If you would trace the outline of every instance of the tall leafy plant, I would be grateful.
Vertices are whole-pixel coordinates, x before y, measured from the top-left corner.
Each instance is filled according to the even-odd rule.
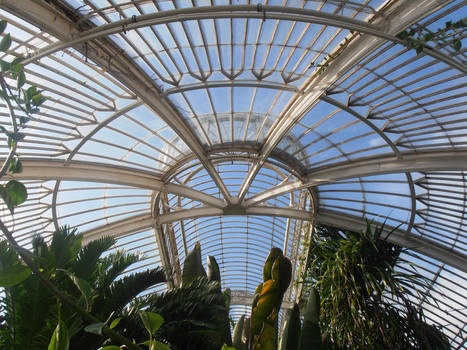
[[[333,347],[341,349],[449,349],[445,336],[435,327],[426,324],[422,315],[413,312],[413,308],[409,300],[411,296],[415,296],[416,287],[426,287],[426,280],[414,270],[410,272],[403,272],[402,265],[411,266],[403,257],[404,249],[388,241],[383,226],[374,228],[369,221],[366,230],[360,233],[340,230],[329,226],[317,226],[313,233],[309,248],[309,265],[304,282],[318,288],[321,298],[321,327],[330,334]],[[425,331],[422,338],[420,331],[422,327]],[[397,301],[398,308],[391,300]],[[429,342],[432,347],[426,347]]]
[[[37,237],[33,240],[31,253],[38,269],[58,288],[71,299],[77,300],[79,305],[99,319],[111,321],[119,316],[123,308],[141,292],[153,285],[165,281],[164,271],[158,268],[120,277],[121,273],[140,259],[137,255],[119,252],[103,255],[116,242],[111,238],[103,238],[82,246],[82,237],[73,230],[62,228],[53,234],[50,244],[46,244],[43,238]],[[63,303],[43,285],[36,275],[31,275],[22,282],[5,288],[5,294],[1,302],[4,315],[0,333],[0,348],[11,349],[43,349],[58,341],[54,336],[56,332],[69,339],[69,349],[97,349],[106,340],[106,336],[85,331],[86,324],[80,315]],[[8,269],[13,266],[23,266],[21,261],[14,250],[3,241],[0,245],[0,270]]]
[[[30,120],[33,114],[38,112],[40,106],[47,100],[33,84],[28,86],[22,63],[23,57],[17,57],[11,60],[4,60],[5,56],[0,59],[0,96],[5,103],[10,122],[9,126],[0,125],[0,133],[4,133],[9,151],[0,168],[0,180],[8,173],[12,175],[22,172],[22,165],[17,153],[17,145],[24,137],[22,130]],[[27,251],[21,248],[17,243],[12,233],[0,218],[0,229],[8,241],[10,246],[21,257],[13,265],[0,271],[0,287],[11,287],[27,279],[31,273],[56,297],[82,317],[88,323],[100,323],[99,319],[94,316],[55,286],[53,282],[46,276],[36,264],[35,258]],[[14,214],[15,207],[25,202],[27,198],[27,190],[23,183],[14,179],[0,185],[0,196],[12,215]],[[56,349],[68,349],[68,331],[59,316],[49,347]],[[140,348],[104,324],[101,331],[120,343],[125,345],[130,349],[140,349]],[[12,44],[11,36],[8,32],[0,41],[0,52],[7,54]],[[7,25],[6,21],[0,20],[0,35],[3,34]]]
[[[139,299],[135,301],[122,320],[119,326],[125,336],[139,342],[144,339],[145,333],[141,325],[141,321],[137,314],[142,309],[159,314],[163,317],[164,322],[155,334],[158,339],[166,343],[173,350],[195,350],[199,349],[212,350],[220,350],[223,344],[231,345],[230,327],[228,323],[229,297],[229,290],[221,291],[221,278],[218,264],[214,257],[209,256],[207,260],[207,272],[202,263],[201,256],[201,247],[198,242],[186,257],[182,273],[182,284],[177,287],[160,294],[155,293]]]

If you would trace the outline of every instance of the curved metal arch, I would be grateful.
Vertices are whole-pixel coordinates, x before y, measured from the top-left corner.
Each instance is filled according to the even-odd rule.
[[[467,272],[467,255],[450,249],[432,240],[412,235],[407,235],[405,230],[401,230],[385,225],[384,230],[385,234],[388,235],[388,240],[401,246],[406,247],[442,262],[446,263],[464,272]],[[340,228],[355,231],[361,231],[366,228],[366,223],[359,217],[339,212],[328,210],[320,210],[315,218],[317,222],[332,226],[336,226],[337,221]]]
[[[176,184],[169,183],[165,183],[157,176],[152,173],[139,170],[108,165],[100,165],[92,162],[72,161],[66,163],[60,160],[45,160],[26,158],[22,158],[23,172],[19,174],[15,174],[15,179],[26,180],[36,179],[43,180],[64,180],[90,182],[112,183],[149,189],[168,193],[172,193],[193,199],[217,208],[222,208],[226,205],[223,200],[211,196],[202,192],[194,190],[188,187]]]
[[[132,91],[155,113],[170,126],[197,156],[220,190],[226,201],[230,204],[230,193],[211,163],[201,143],[184,119],[167,99],[161,95],[160,89],[155,85],[154,81],[139,69],[137,65],[122,52],[107,41],[97,43],[97,53],[103,48],[112,53],[112,62],[118,66],[118,70],[109,69],[109,73],[126,85]],[[85,46],[78,46],[89,39],[75,41],[70,38],[82,37],[83,33],[79,30],[77,25],[52,6],[44,3],[39,3],[31,0],[17,1],[8,0],[0,2],[0,7],[24,19],[40,28],[44,28],[51,33],[66,42],[65,46],[38,56],[32,56],[23,61],[24,65],[35,61],[40,58],[66,48],[73,47],[103,67],[107,67],[110,63],[92,51],[88,52]],[[93,39],[102,37],[101,34]]]
[[[232,81],[207,81],[196,83],[189,84],[181,86],[174,88],[166,89],[162,94],[162,96],[167,96],[175,93],[179,93],[192,90],[213,88],[232,87],[247,87],[264,88],[271,89],[294,92],[299,95],[304,94],[301,90],[295,86],[286,84],[269,81],[250,81],[244,80]]]
[[[230,159],[236,160],[253,161],[258,151],[259,148],[249,143],[241,144],[236,143],[232,145],[217,145],[206,150],[206,151],[213,163],[220,161],[225,160],[225,156],[219,153],[226,152],[242,152],[250,154],[250,156],[246,155],[232,155]],[[298,162],[285,154],[273,151],[265,165],[270,164],[290,173],[299,178],[304,177],[305,170]],[[166,171],[162,176],[162,180],[167,182],[179,173],[195,166],[194,164],[188,164],[192,161],[197,159],[195,154],[190,154],[182,158]]]
[[[343,110],[352,115],[364,123],[376,132],[391,148],[398,159],[401,159],[402,157],[401,153],[397,147],[389,138],[384,132],[366,118],[361,115],[348,106],[345,105],[336,100],[325,95],[321,95],[320,99],[333,105]],[[411,201],[411,214],[409,220],[407,229],[407,233],[410,233],[413,227],[415,219],[416,209],[416,196],[413,178],[410,172],[406,172],[407,181],[409,186]]]
[[[118,237],[132,232],[141,231],[153,227],[155,219],[151,213],[146,213],[116,221],[112,223],[83,232],[83,236],[86,242],[96,239],[103,236],[109,236]],[[220,216],[225,216],[222,209],[213,207],[204,207],[200,208],[192,208],[158,215],[157,220],[157,224],[164,224],[189,219],[205,217]],[[299,210],[286,208],[268,207],[251,207],[246,213],[246,215],[257,215],[289,217],[304,220],[312,220],[311,214]]]
[[[25,60],[24,65],[28,63],[69,47],[77,45],[81,43],[124,31],[154,25],[193,20],[220,18],[251,18],[289,20],[327,25],[356,31],[390,41],[405,45],[404,41],[396,37],[392,31],[384,31],[380,29],[392,20],[386,18],[377,25],[355,19],[314,10],[281,6],[262,5],[260,13],[257,5],[216,5],[214,6],[205,6],[176,9],[141,15],[130,18],[112,22],[87,31],[67,42],[52,44]],[[425,53],[462,71],[467,73],[467,68],[443,53],[427,48]],[[4,7],[8,9],[16,7],[9,4],[10,0],[6,0]],[[430,4],[424,9],[433,7],[430,0]],[[397,12],[398,16],[406,15]],[[436,7],[441,6],[436,3]]]
[[[310,77],[302,89],[305,93],[304,95],[294,98],[280,115],[275,126],[264,141],[260,156],[246,177],[239,192],[238,197],[243,201],[254,178],[269,155],[277,145],[295,124],[306,115],[320,96],[343,74],[352,68],[361,60],[386,42],[386,40],[375,36],[369,37],[363,36],[353,40],[349,46],[332,61],[326,69],[323,74]],[[405,2],[395,8],[385,18],[375,22],[375,25],[385,25],[385,32],[394,35],[412,24],[421,18],[423,18],[443,5],[450,2],[447,0],[429,0],[422,3],[410,2]],[[467,70],[464,66],[461,71]]]
[[[467,170],[467,150],[462,150],[458,151],[450,151],[440,152],[440,151],[409,153],[401,153],[403,159],[398,159],[393,156],[375,157],[349,163],[331,165],[311,172],[305,178],[303,182],[299,180],[277,186],[267,191],[262,192],[248,198],[244,201],[243,205],[247,207],[256,205],[266,200],[300,188],[309,187],[315,187],[322,184],[327,184],[339,180],[366,176],[396,173],[401,173],[420,172],[432,170]]]
[[[142,101],[137,101],[122,109],[113,114],[100,123],[84,137],[81,140],[73,149],[66,160],[65,165],[71,161],[74,156],[85,143],[100,130],[114,120],[124,114],[142,105]],[[52,208],[51,206],[52,214],[52,219],[56,230],[59,230],[58,218],[56,204],[57,203],[58,191],[60,186],[61,180],[57,180],[54,187],[52,197]]]

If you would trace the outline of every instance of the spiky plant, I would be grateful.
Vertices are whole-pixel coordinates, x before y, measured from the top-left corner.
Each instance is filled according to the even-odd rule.
[[[60,290],[81,303],[82,306],[98,318],[105,321],[114,312],[114,317],[137,295],[151,286],[165,281],[164,272],[159,268],[136,273],[120,278],[119,277],[128,267],[140,259],[137,255],[118,252],[102,256],[114,245],[115,240],[111,238],[101,238],[82,247],[82,237],[74,230],[64,227],[53,233],[50,244],[46,244],[42,237],[35,237],[32,242],[32,253],[36,263],[41,270]],[[40,282],[36,276],[31,276],[22,283],[5,289],[5,294],[1,302],[4,313],[3,329],[0,334],[0,348],[11,349],[46,349],[58,320],[64,321],[72,338],[69,349],[98,349],[104,338],[83,331],[84,325],[80,317],[60,303]],[[0,255],[0,263],[7,267],[18,262],[18,256],[5,244],[1,244],[3,250]]]
[[[329,333],[335,348],[342,349],[424,349],[416,344],[418,339],[408,323],[409,298],[415,294],[416,287],[426,287],[426,282],[422,276],[416,272],[403,272],[400,266],[411,264],[403,258],[404,249],[388,241],[383,226],[373,228],[372,223],[368,222],[366,230],[360,233],[340,230],[336,228],[321,225],[316,227],[311,238],[309,253],[310,264],[305,279],[309,283],[318,289],[321,297],[321,325],[323,330]],[[395,305],[390,299],[397,301]]]
[[[120,323],[119,327],[126,330],[124,334],[129,338],[134,339],[138,342],[144,340],[145,335],[140,320],[137,316],[137,310],[143,309],[160,314],[164,318],[164,322],[156,334],[157,339],[169,344],[171,350],[194,350],[198,349],[213,350],[218,350],[223,346],[225,333],[223,315],[225,308],[225,295],[219,292],[219,284],[215,281],[210,281],[205,277],[199,277],[189,283],[160,294],[154,294],[137,300],[129,310],[127,316]]]

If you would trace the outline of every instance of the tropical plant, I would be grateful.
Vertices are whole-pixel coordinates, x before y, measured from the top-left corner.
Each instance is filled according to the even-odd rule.
[[[245,318],[244,314],[237,322],[234,328],[232,342],[236,350],[276,350],[278,345],[278,317],[282,302],[283,296],[289,285],[291,280],[292,268],[290,260],[284,256],[281,249],[273,247],[270,251],[263,268],[263,282],[259,284],[256,290],[252,306],[251,318]]]
[[[116,243],[113,238],[101,238],[82,247],[82,237],[74,230],[64,227],[53,233],[50,243],[47,245],[42,237],[36,236],[32,242],[32,250],[29,254],[40,271],[47,278],[64,294],[70,298],[76,300],[83,309],[100,319],[110,322],[118,316],[124,307],[140,293],[155,284],[165,282],[165,273],[159,268],[120,277],[122,272],[140,259],[137,255],[119,252],[102,255]],[[69,349],[97,349],[108,338],[102,335],[94,334],[85,331],[85,323],[79,314],[62,302],[44,286],[36,275],[31,275],[21,283],[7,287],[1,302],[4,315],[0,335],[0,347],[10,349],[45,349],[56,332],[66,333],[70,341]],[[7,270],[14,266],[23,266],[15,251],[3,241],[0,245],[0,269]]]
[[[201,247],[199,243],[186,256],[182,273],[182,285],[160,294],[153,294],[137,299],[127,311],[119,326],[125,336],[140,342],[145,336],[140,320],[137,316],[138,310],[142,309],[159,314],[164,318],[164,322],[155,334],[158,339],[166,343],[172,350],[193,350],[197,349],[214,350],[219,350],[224,343],[231,345],[231,339],[228,315],[229,305],[229,290],[222,292],[219,268],[214,257],[209,256],[207,260],[207,273],[201,261]]]
[[[263,283],[259,284],[256,290],[252,306],[252,311],[250,321],[250,350],[276,350],[278,338],[278,318],[283,296],[291,281],[292,269],[290,260],[284,256],[281,249],[274,247],[271,250],[266,260],[263,271]]]
[[[446,42],[450,42],[453,48],[456,52],[460,52],[462,48],[462,40],[465,34],[465,29],[467,26],[467,17],[454,22],[452,21],[447,21],[444,28],[440,28],[434,31],[429,31],[425,28],[410,28],[401,32],[397,36],[398,38],[404,41],[407,46],[416,50],[417,54],[422,52],[426,48],[432,48],[427,44],[431,42],[439,46],[445,46]]]
[[[404,249],[388,241],[388,234],[384,234],[384,225],[375,228],[368,221],[366,230],[361,233],[346,231],[323,225],[315,227],[309,247],[309,259],[310,263],[305,276],[305,283],[316,287],[321,296],[321,328],[328,332],[334,349],[449,349],[446,339],[436,327],[426,325],[422,317],[411,317],[412,307],[409,299],[416,296],[415,287],[426,287],[426,280],[414,270],[410,272],[404,272],[402,265],[414,267],[403,258]],[[428,330],[423,334],[437,340],[438,346],[427,348],[421,341],[418,328]]]
[[[5,101],[10,121],[10,127],[0,126],[0,133],[5,135],[6,141],[9,151],[7,156],[0,169],[0,179],[8,173],[13,174],[22,172],[22,164],[16,152],[18,143],[23,139],[25,135],[22,131],[30,120],[33,114],[39,112],[39,108],[47,99],[37,87],[33,85],[27,87],[25,74],[22,66],[23,57],[17,57],[10,61],[6,61],[0,58],[0,97]],[[27,191],[25,185],[14,179],[9,181],[4,185],[0,185],[0,196],[11,213],[13,213],[15,206],[22,204],[27,198]],[[7,33],[0,42],[0,52],[7,53],[12,43],[11,36]],[[6,20],[0,20],[0,34],[3,34],[7,26]],[[8,82],[14,83],[14,87],[9,84]],[[14,110],[19,108],[19,112]]]

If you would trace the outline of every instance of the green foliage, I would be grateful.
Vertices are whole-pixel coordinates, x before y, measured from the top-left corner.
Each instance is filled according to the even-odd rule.
[[[163,318],[159,314],[147,311],[141,311],[140,310],[139,315],[145,327],[149,334],[153,335],[160,327],[163,323],[164,322]]]
[[[26,266],[20,264],[17,264],[0,269],[0,287],[11,287],[18,284],[22,282],[26,279],[31,275],[31,270]]]
[[[464,28],[467,27],[467,19],[465,18],[455,22],[449,21],[445,23],[445,27],[441,28],[434,32],[432,32],[425,30],[409,29],[401,32],[396,36],[405,42],[407,46],[416,50],[417,54],[422,52],[428,45],[431,42],[436,45],[443,46],[447,40],[452,40],[451,44],[455,51],[460,52],[462,47],[462,40],[464,33]]]
[[[27,198],[27,191],[25,186],[20,182],[15,180],[11,180],[4,186],[0,184],[0,195],[10,211],[13,215],[15,206],[17,206],[25,202]]]
[[[252,311],[250,325],[250,350],[277,350],[278,326],[278,316],[282,301],[283,296],[290,283],[291,277],[291,265],[290,260],[283,256],[282,250],[278,248],[272,248],[266,260],[263,271],[263,283],[257,286],[252,306]]]
[[[39,280],[37,276],[32,275],[21,283],[5,289],[5,295],[0,304],[5,312],[5,320],[0,331],[0,348],[14,349],[42,349],[47,348],[60,322],[60,327],[67,329],[70,340],[70,349],[97,349],[106,338],[101,335],[104,324],[110,323],[116,329],[119,324],[119,312],[142,291],[155,284],[166,281],[164,272],[160,269],[141,272],[119,278],[119,276],[125,269],[138,260],[136,255],[129,255],[119,252],[100,257],[116,242],[111,238],[103,238],[81,247],[82,239],[74,230],[63,228],[53,233],[49,246],[42,237],[35,237],[32,242],[33,249],[30,255],[43,274],[66,295],[78,301],[98,318],[107,321],[84,328],[83,320],[73,311],[59,302]],[[20,264],[14,250],[1,243],[0,248],[4,245],[4,254],[0,254],[1,266]]]
[[[333,347],[340,349],[424,349],[413,331],[409,326],[405,311],[397,308],[387,301],[389,296],[403,305],[409,305],[408,298],[414,294],[415,286],[425,287],[426,283],[423,277],[416,272],[408,273],[403,272],[400,267],[404,265],[411,268],[410,263],[402,258],[404,251],[401,247],[388,242],[382,226],[374,229],[369,221],[366,229],[363,233],[351,232],[343,232],[338,229],[326,226],[318,226],[313,233],[310,244],[310,263],[306,276],[307,282],[319,290],[321,297],[321,327],[329,334]]]
[[[206,272],[202,264],[201,257],[201,246],[199,242],[197,242],[194,248],[187,255],[185,259],[184,266],[182,274],[182,284],[188,284],[192,282],[196,279],[200,277],[206,277]]]
[[[283,331],[281,335],[278,350],[297,350],[301,332],[301,328],[300,311],[298,305],[294,303],[294,307],[290,310],[288,310],[288,314],[286,318]]]
[[[0,241],[0,287],[6,288],[14,286],[22,282],[28,278],[32,274],[29,268],[21,263],[17,257],[16,253],[13,250],[9,249],[8,245],[6,241]]]
[[[211,281],[216,281],[220,283],[221,283],[221,278],[219,266],[214,256],[208,256],[207,261],[207,278]]]
[[[237,349],[234,347],[229,346],[225,344],[224,344],[221,349],[222,350],[240,350],[238,349]]]
[[[244,327],[245,319],[245,315],[242,315],[238,320],[234,328],[232,338],[232,343],[233,347],[237,350],[247,350],[247,344],[245,344],[242,340],[242,336]]]
[[[213,350],[219,350],[225,342],[224,335],[225,296],[220,292],[218,282],[208,281],[206,277],[201,277],[188,284],[173,289],[161,294],[153,294],[135,301],[129,309],[125,311],[125,316],[120,323],[119,328],[128,330],[124,334],[129,338],[141,342],[145,340],[146,334],[141,320],[138,315],[138,310],[144,310],[156,313],[163,317],[164,322],[154,335],[157,339],[167,344],[172,350],[194,350],[198,349]]]
[[[0,133],[5,134],[10,151],[8,157],[4,161],[0,178],[8,171],[13,174],[22,172],[22,165],[16,154],[16,145],[25,137],[21,131],[30,119],[32,114],[39,112],[39,107],[48,99],[34,86],[29,86],[27,89],[23,88],[27,83],[26,76],[23,70],[22,61],[23,57],[18,57],[9,62],[0,59],[0,97],[5,100],[10,115],[11,125],[10,129],[0,125]],[[25,202],[27,198],[27,191],[25,186],[20,181],[12,180],[5,185],[0,185],[0,195],[12,215],[15,207]],[[0,40],[0,52],[8,52],[12,42],[9,32]],[[13,93],[6,81],[5,76],[16,81],[16,86],[17,92]],[[0,34],[2,34],[7,26],[6,20],[0,20]],[[19,108],[22,115],[19,116],[15,114],[15,106]]]
[[[150,350],[162,350],[169,349],[165,344],[153,339],[153,336],[163,323],[164,321],[162,317],[159,314],[147,311],[139,311],[139,316],[142,321],[144,326],[149,334],[149,339],[141,344],[147,345]]]
[[[54,331],[50,342],[48,346],[48,350],[68,350],[69,348],[70,340],[67,327],[66,326],[63,321],[59,321]]]
[[[311,288],[304,312],[303,326],[302,327],[301,334],[299,339],[298,350],[321,350],[322,348],[321,340],[320,319],[320,298],[318,292],[315,288]]]

